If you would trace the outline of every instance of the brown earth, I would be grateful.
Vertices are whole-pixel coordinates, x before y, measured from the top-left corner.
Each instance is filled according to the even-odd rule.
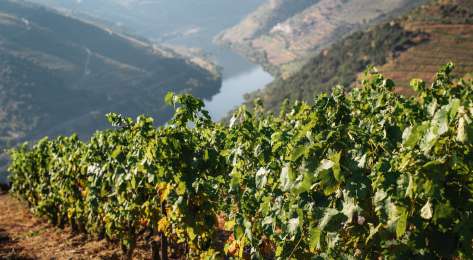
[[[106,241],[98,241],[87,238],[85,235],[73,234],[68,228],[64,229],[60,229],[51,225],[45,220],[32,215],[24,204],[15,198],[8,194],[2,193],[0,189],[0,259],[119,259],[123,256],[119,246]],[[144,246],[141,244],[134,254],[134,259],[149,259],[150,255]]]

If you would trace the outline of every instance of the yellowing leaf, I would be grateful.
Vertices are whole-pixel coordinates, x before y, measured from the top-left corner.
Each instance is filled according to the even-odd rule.
[[[282,254],[284,250],[282,246],[279,246],[276,248],[275,255],[276,256],[278,257],[282,255],[280,254]]]
[[[172,187],[170,184],[163,182],[162,182],[157,185],[157,188],[160,199],[160,201],[161,203],[165,201],[168,197],[172,189]]]
[[[181,196],[185,194],[186,188],[186,183],[181,181],[181,182],[178,183],[178,186],[176,190],[177,195]]]
[[[186,230],[188,236],[191,241],[195,239],[196,237],[196,235],[193,228],[191,227],[187,227]]]
[[[168,222],[167,218],[161,218],[158,222],[158,231],[162,232],[166,232],[167,229],[169,225],[169,220]]]
[[[224,227],[225,225],[225,230],[231,230],[233,229],[235,225],[235,221],[233,220],[228,220],[230,221],[226,221]]]

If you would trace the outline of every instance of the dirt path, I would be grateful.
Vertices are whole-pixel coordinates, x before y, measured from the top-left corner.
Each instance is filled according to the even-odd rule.
[[[121,259],[121,251],[117,245],[113,245],[104,241],[96,241],[87,239],[84,235],[73,235],[69,229],[60,229],[50,225],[47,221],[34,217],[20,201],[7,194],[2,194],[0,189],[0,259]],[[146,251],[137,250],[135,259],[141,259],[146,258]]]

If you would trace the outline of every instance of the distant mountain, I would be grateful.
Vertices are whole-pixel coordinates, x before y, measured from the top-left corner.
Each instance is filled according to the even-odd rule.
[[[311,59],[298,71],[286,79],[281,79],[276,80],[260,92],[252,93],[248,98],[248,104],[257,97],[261,98],[267,109],[276,111],[284,99],[312,101],[315,94],[326,91],[339,84],[348,88],[357,86],[357,81],[363,79],[363,71],[370,65],[375,65],[380,72],[393,79],[397,84],[397,91],[406,94],[412,93],[408,80],[414,78],[421,78],[430,83],[433,76],[440,66],[450,61],[455,62],[457,67],[455,73],[461,76],[473,72],[473,2],[461,0],[436,0],[412,10],[406,14],[395,19],[380,24],[365,31],[358,31],[340,40]]]
[[[297,70],[311,57],[338,40],[354,32],[365,28],[410,9],[426,1],[424,0],[300,0],[296,1],[290,0],[268,0],[239,24],[223,32],[216,38],[216,42],[230,47],[245,55],[254,61],[260,63],[273,73],[286,77]]]
[[[76,131],[81,136],[87,136],[97,129],[107,126],[103,115],[111,111],[133,116],[144,113],[156,117],[159,124],[170,118],[170,108],[164,105],[163,98],[168,91],[189,92],[202,98],[207,98],[217,93],[222,82],[218,74],[212,73],[202,64],[197,64],[167,49],[140,39],[117,33],[108,28],[67,16],[47,8],[21,1],[9,0],[1,0],[0,5],[0,149],[22,140],[34,139],[47,135],[69,134]]]
[[[235,25],[266,0],[137,0],[30,0],[59,10],[72,16],[95,21],[115,30],[130,33],[137,36],[146,38],[172,48],[179,47],[177,51],[181,51],[185,47],[185,53],[212,61],[222,67],[222,77],[227,78],[248,71],[250,66],[246,60],[236,53],[213,43],[213,38],[223,30]]]
[[[221,31],[236,24],[265,0],[244,0],[240,1],[230,0],[32,0],[32,1],[61,9],[77,16],[86,15],[111,23],[126,30],[151,39],[172,44],[179,44],[189,47],[199,47],[208,51],[213,49],[212,38]]]

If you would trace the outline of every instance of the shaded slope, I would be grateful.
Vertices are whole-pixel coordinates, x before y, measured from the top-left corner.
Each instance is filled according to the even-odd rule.
[[[99,27],[84,21],[68,17],[46,8],[24,2],[7,0],[0,3],[0,147],[25,139],[29,139],[45,135],[67,134],[73,131],[86,136],[96,129],[105,127],[104,113],[114,111],[132,116],[144,113],[161,116],[159,122],[164,122],[170,115],[163,103],[163,96],[168,90],[190,92],[201,97],[209,97],[218,91],[220,80],[218,75],[213,74],[168,50],[141,40],[118,34],[106,28]]]

